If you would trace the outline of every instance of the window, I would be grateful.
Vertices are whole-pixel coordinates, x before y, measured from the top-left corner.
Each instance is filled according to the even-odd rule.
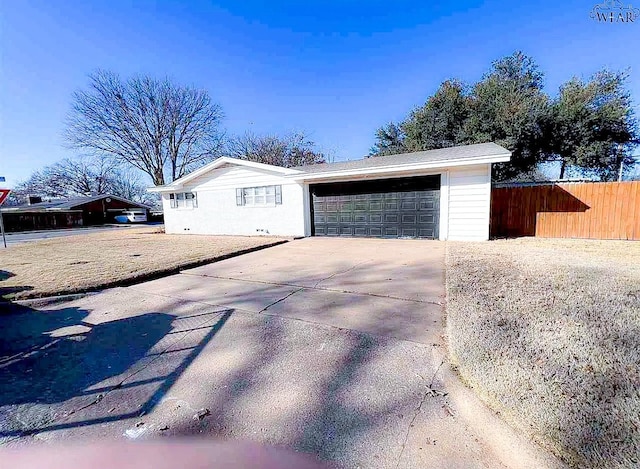
[[[188,208],[196,208],[197,206],[197,201],[196,194],[191,192],[186,192],[185,194],[184,192],[185,200],[185,206]]]
[[[240,188],[236,189],[236,204],[239,206],[243,205],[250,206],[270,206],[282,204],[281,185],[276,186],[264,186],[244,188]]]
[[[197,197],[195,193],[189,192],[184,192],[182,193],[173,193],[169,194],[170,206],[172,208],[197,208]]]

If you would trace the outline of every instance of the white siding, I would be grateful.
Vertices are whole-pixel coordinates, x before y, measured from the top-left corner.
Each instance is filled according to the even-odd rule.
[[[230,164],[214,170],[187,183],[183,190],[197,193],[198,208],[170,208],[169,194],[162,194],[166,233],[189,234],[309,236],[311,232],[309,189],[308,183],[297,183],[274,172],[238,166]],[[441,176],[440,239],[459,240],[487,240],[489,235],[490,200],[491,192],[490,163],[460,167],[451,167],[439,172]],[[282,205],[264,207],[236,206],[236,188],[282,185]]]
[[[491,164],[485,164],[456,168],[450,168],[449,173],[448,204],[448,220],[447,239],[452,240],[487,240],[489,235],[490,200],[491,192]]]
[[[304,186],[282,177],[276,174],[238,166],[229,165],[215,170],[191,181],[182,190],[197,193],[197,208],[170,208],[169,194],[162,194],[166,233],[179,234],[259,235],[298,236],[305,236],[305,205]],[[282,204],[267,207],[236,206],[236,188],[263,186],[282,185]]]

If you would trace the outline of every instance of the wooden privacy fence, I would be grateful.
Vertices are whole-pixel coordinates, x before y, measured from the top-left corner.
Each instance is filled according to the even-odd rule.
[[[537,236],[542,237],[640,240],[640,181],[633,182],[577,183],[500,187],[492,189],[491,212],[491,237]]]

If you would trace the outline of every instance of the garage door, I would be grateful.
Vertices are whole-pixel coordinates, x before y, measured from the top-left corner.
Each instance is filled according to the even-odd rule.
[[[343,183],[321,184],[311,186],[313,231],[314,236],[380,237],[393,238],[423,238],[438,239],[440,175],[432,176]]]

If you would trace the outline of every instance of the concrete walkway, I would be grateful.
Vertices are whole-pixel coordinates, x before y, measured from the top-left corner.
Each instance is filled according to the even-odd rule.
[[[73,441],[104,438],[147,439],[163,435],[202,435],[244,439],[296,449],[347,468],[492,468],[521,465],[529,460],[514,453],[514,440],[503,439],[501,448],[486,440],[482,425],[494,426],[490,416],[474,422],[475,408],[461,388],[452,388],[443,341],[444,243],[408,240],[316,239],[300,240],[131,287],[115,289],[41,311],[24,308],[15,314],[0,316],[0,329],[9,332],[0,339],[0,441],[12,446],[41,441]],[[464,408],[452,396],[462,396]]]

